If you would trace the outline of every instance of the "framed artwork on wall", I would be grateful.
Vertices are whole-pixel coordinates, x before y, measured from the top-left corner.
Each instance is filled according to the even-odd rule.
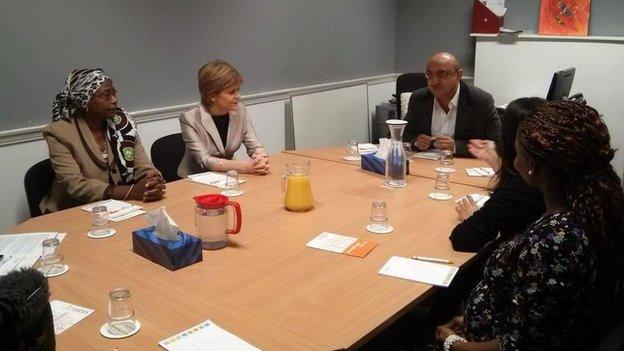
[[[539,27],[539,34],[544,35],[557,35],[584,36],[588,36],[588,29],[590,9],[590,0],[541,0]]]

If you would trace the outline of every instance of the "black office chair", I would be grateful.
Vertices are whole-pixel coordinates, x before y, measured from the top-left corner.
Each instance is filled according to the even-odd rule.
[[[412,92],[419,89],[427,86],[427,80],[424,73],[405,73],[397,77],[396,83],[395,96],[396,100],[397,112],[397,118],[401,118],[401,102],[400,97],[402,93],[408,92]]]
[[[177,173],[177,169],[181,161],[185,151],[185,145],[181,133],[178,133],[165,136],[158,139],[153,143],[150,150],[151,154],[151,158],[154,165],[162,174],[165,181],[168,182],[181,179]]]
[[[32,218],[42,215],[39,205],[41,201],[50,190],[55,178],[55,174],[51,164],[50,159],[45,159],[32,166],[26,173],[24,177],[24,185],[31,218]]]

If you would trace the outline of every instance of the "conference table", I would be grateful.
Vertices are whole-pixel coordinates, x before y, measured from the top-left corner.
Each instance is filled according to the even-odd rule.
[[[434,201],[427,197],[435,182],[426,176],[409,176],[406,188],[392,189],[383,186],[384,177],[337,161],[289,151],[270,156],[271,173],[265,176],[241,175],[243,195],[229,200],[240,202],[242,209],[242,228],[239,234],[231,235],[229,246],[219,250],[203,251],[203,261],[176,271],[170,271],[132,252],[132,231],[147,226],[143,215],[109,225],[118,233],[105,239],[91,239],[85,235],[90,229],[91,213],[75,208],[33,218],[13,228],[12,233],[55,231],[67,233],[62,245],[64,260],[71,268],[66,274],[49,279],[51,298],[94,309],[94,313],[57,336],[57,350],[159,350],[158,342],[209,319],[226,330],[263,350],[325,350],[356,349],[420,302],[435,288],[426,284],[380,275],[378,271],[390,257],[418,255],[450,259],[457,266],[469,261],[474,254],[453,251],[448,239],[449,233],[458,222],[453,201]],[[150,211],[163,205],[184,232],[195,233],[193,195],[217,193],[219,189],[184,179],[167,184],[167,195],[158,202],[137,204]],[[115,340],[103,338],[98,331],[107,318],[108,291],[118,287],[130,288],[137,319],[143,324],[141,330],[134,336]],[[310,176],[315,207],[308,212],[298,213],[285,210],[280,185],[286,162],[311,160]],[[324,231],[377,241],[378,245],[364,259],[306,247],[306,243]],[[387,201],[389,221],[394,228],[393,233],[381,235],[366,232],[373,200]],[[483,187],[454,183],[450,189],[456,199],[470,193],[488,193]],[[412,169],[427,173],[418,162]],[[479,165],[477,160],[465,160],[466,165]]]

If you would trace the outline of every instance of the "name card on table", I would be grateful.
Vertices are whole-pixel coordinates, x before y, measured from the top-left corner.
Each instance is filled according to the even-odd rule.
[[[328,232],[323,232],[305,245],[308,247],[319,249],[348,255],[363,258],[378,245],[378,243],[367,239],[358,239],[358,238],[341,235]]]
[[[259,351],[259,349],[225,330],[221,328],[209,320],[205,321],[178,334],[159,342],[159,345],[168,351],[184,351],[207,350],[251,351]]]
[[[58,300],[54,300],[50,302],[53,317],[54,329],[56,335],[58,335],[94,312],[94,310]]]

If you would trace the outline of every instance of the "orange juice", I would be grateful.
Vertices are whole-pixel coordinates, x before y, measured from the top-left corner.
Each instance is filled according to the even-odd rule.
[[[301,212],[306,211],[312,208],[313,204],[309,175],[289,175],[287,181],[287,185],[285,199],[285,208],[290,211]]]

